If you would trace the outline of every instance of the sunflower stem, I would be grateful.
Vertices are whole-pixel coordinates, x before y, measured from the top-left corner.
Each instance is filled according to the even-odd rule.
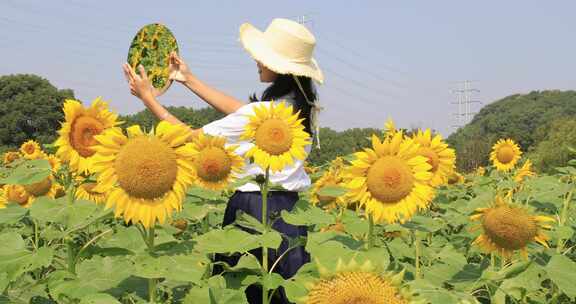
[[[269,229],[267,221],[268,217],[267,209],[269,184],[269,168],[266,169],[265,179],[261,186],[262,202],[262,223],[264,227],[264,234],[268,233]],[[267,275],[268,271],[268,249],[264,244],[262,247],[262,276]],[[262,304],[269,304],[268,293],[268,289],[262,286]]]
[[[67,249],[67,261],[68,271],[74,274],[76,273],[76,258],[74,244],[72,240],[68,240],[66,241]]]
[[[567,216],[569,209],[570,203],[572,199],[574,190],[572,190],[567,194],[566,198],[563,203],[563,207],[560,216],[559,223],[559,227],[561,227],[565,224]],[[564,245],[564,240],[561,238],[559,238],[557,248],[557,253],[561,253],[563,249]]]
[[[497,270],[496,269],[496,257],[494,253],[490,253],[490,264],[493,271]]]
[[[373,248],[374,244],[374,225],[373,216],[370,214],[369,213],[368,220],[369,224],[368,229],[368,236],[367,249],[369,250]]]
[[[415,275],[416,279],[419,279],[420,278],[421,270],[420,264],[421,248],[421,242],[419,237],[415,230],[414,232],[415,246]]]
[[[149,253],[153,255],[154,249],[155,231],[155,227],[153,226],[146,230],[144,227],[145,235],[144,233],[145,238],[144,240],[148,248]],[[156,287],[156,283],[157,283],[155,278],[151,278],[149,279],[148,280],[148,285],[149,303],[155,303]]]

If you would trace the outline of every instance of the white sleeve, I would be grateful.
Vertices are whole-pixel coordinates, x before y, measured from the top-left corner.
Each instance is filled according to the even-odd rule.
[[[240,137],[244,131],[244,127],[249,121],[248,116],[253,113],[252,107],[251,103],[243,106],[236,111],[220,119],[207,124],[202,127],[204,133],[214,136],[221,136],[226,137],[228,141],[233,143],[238,142]]]

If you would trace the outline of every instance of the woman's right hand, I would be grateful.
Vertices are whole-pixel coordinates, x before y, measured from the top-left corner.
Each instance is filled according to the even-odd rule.
[[[180,58],[176,52],[171,52],[169,59],[169,79],[172,79],[182,83],[186,81],[188,76],[192,75],[186,63]]]

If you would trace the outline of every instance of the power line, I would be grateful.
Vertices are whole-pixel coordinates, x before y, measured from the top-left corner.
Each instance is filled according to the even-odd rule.
[[[407,86],[395,81],[383,78],[378,74],[369,69],[365,69],[342,58],[338,56],[332,54],[328,52],[323,48],[317,47],[318,50],[333,59],[357,71],[370,76],[375,79],[391,85],[397,88],[406,89]]]

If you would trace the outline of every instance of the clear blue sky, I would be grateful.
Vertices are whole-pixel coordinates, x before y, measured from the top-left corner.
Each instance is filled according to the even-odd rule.
[[[262,29],[275,17],[294,17],[307,14],[312,20],[309,26],[318,39],[316,57],[325,73],[325,84],[318,89],[325,109],[321,117],[321,124],[338,130],[354,127],[382,127],[387,117],[392,117],[400,127],[433,127],[447,136],[452,130],[455,97],[450,91],[458,80],[471,79],[480,91],[475,97],[486,103],[513,94],[545,89],[573,89],[576,83],[576,42],[574,38],[576,1],[354,1],[340,1],[291,1],[162,1],[0,0],[0,75],[16,73],[34,73],[46,78],[59,88],[72,88],[78,98],[87,102],[100,95],[110,101],[112,108],[121,113],[132,113],[144,109],[139,100],[129,94],[121,69],[131,40],[141,26],[154,22],[164,23],[172,30],[180,44],[181,54],[198,76],[207,82],[232,95],[245,100],[253,92],[260,92],[265,87],[258,82],[255,64],[238,43],[238,26],[244,22],[250,22]],[[174,86],[160,101],[166,105],[204,107],[203,102],[180,86]]]

